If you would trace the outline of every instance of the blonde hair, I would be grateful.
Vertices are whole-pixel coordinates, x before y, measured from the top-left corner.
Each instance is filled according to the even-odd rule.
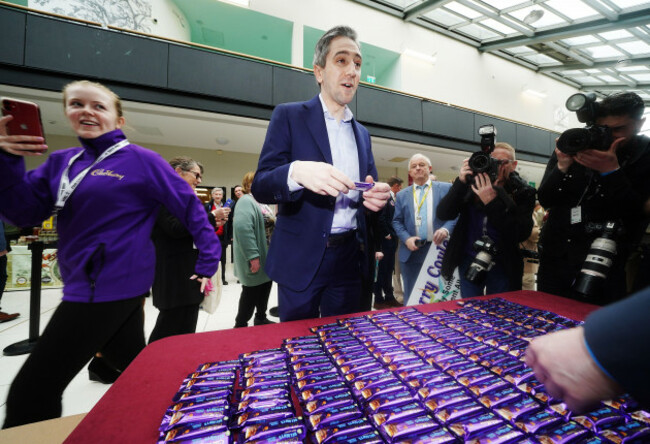
[[[118,95],[111,90],[105,86],[99,83],[86,80],[78,80],[69,83],[65,85],[62,91],[63,93],[63,100],[64,110],[65,110],[67,99],[67,93],[68,89],[77,86],[89,86],[94,87],[103,91],[107,93],[113,100],[117,113],[118,118],[123,117],[123,112],[122,107],[121,100]]]
[[[242,180],[242,191],[246,194],[250,194],[251,188],[255,174],[256,173],[252,171],[248,171],[244,176]]]
[[[516,160],[515,153],[515,148],[513,147],[509,144],[505,142],[499,142],[495,144],[495,149],[499,148],[504,149],[510,152],[512,156],[511,160],[515,161]]]

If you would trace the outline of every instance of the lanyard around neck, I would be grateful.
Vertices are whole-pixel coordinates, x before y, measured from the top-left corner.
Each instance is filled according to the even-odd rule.
[[[422,207],[428,195],[428,194],[432,187],[431,183],[427,182],[421,186],[426,186],[427,184],[430,186],[426,187],[426,191],[423,196],[419,203],[417,203],[416,192],[417,185],[413,185],[413,197],[414,201],[417,205],[417,213],[419,216]]]
[[[130,143],[127,139],[125,139],[113,145],[106,150],[89,166],[82,171],[70,182],[69,175],[70,168],[77,159],[83,154],[84,150],[81,151],[70,159],[67,166],[63,172],[59,186],[57,196],[57,201],[55,205],[55,212],[60,211],[64,206],[66,202],[90,170],[100,162]]]

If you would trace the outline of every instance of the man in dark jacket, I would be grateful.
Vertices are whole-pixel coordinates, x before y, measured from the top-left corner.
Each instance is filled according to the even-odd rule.
[[[442,264],[442,274],[449,280],[452,276],[454,271],[458,266],[461,285],[461,297],[468,297],[512,291],[522,289],[523,261],[518,245],[529,237],[533,224],[532,214],[535,203],[535,190],[523,182],[515,171],[516,164],[514,148],[506,143],[497,143],[490,156],[499,162],[497,179],[493,183],[486,173],[473,175],[468,159],[464,160],[458,177],[447,194],[440,202],[437,209],[437,216],[443,220],[450,220],[458,217],[458,221],[452,233]],[[477,240],[485,239],[486,235],[496,247],[496,253],[492,254],[493,267],[485,275],[484,279],[468,279],[466,275],[477,254],[474,245]]]
[[[4,222],[0,221],[0,300],[1,300],[5,287],[7,279],[7,257],[8,253],[11,249],[5,235],[4,226]],[[10,321],[18,317],[20,313],[7,313],[0,311],[0,323]]]
[[[607,150],[586,149],[569,156],[556,148],[549,162],[538,193],[540,204],[550,211],[540,237],[540,265],[538,273],[538,290],[557,295],[574,298],[597,304],[603,304],[626,297],[625,263],[630,253],[638,244],[645,227],[643,205],[650,196],[650,138],[637,135],[645,122],[643,101],[636,93],[623,93],[611,95],[598,104],[596,123],[608,127],[611,131],[613,141]],[[574,290],[573,283],[580,274],[592,242],[603,236],[605,226],[609,222],[623,230],[614,229],[611,236],[615,242],[614,257],[604,280],[600,278],[595,286],[580,288],[580,293]]]

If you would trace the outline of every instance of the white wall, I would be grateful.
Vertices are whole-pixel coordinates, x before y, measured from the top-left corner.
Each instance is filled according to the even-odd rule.
[[[250,0],[251,9],[296,22],[294,33],[302,24],[324,30],[340,24],[350,25],[358,32],[360,40],[401,54],[406,47],[424,54],[436,54],[437,60],[434,65],[406,56],[401,57],[402,64],[400,72],[401,91],[548,129],[563,130],[555,122],[554,116],[558,108],[563,110],[566,98],[577,91],[576,89],[513,63],[490,54],[481,54],[477,49],[442,35],[349,0]],[[524,86],[548,93],[546,99],[535,99],[521,95]],[[574,116],[570,116],[563,126],[567,128],[579,125]]]

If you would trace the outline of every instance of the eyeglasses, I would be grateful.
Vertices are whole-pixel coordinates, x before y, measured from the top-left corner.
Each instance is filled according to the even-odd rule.
[[[200,172],[190,171],[192,170],[186,170],[186,172],[194,175],[197,180],[202,180],[202,176]]]

